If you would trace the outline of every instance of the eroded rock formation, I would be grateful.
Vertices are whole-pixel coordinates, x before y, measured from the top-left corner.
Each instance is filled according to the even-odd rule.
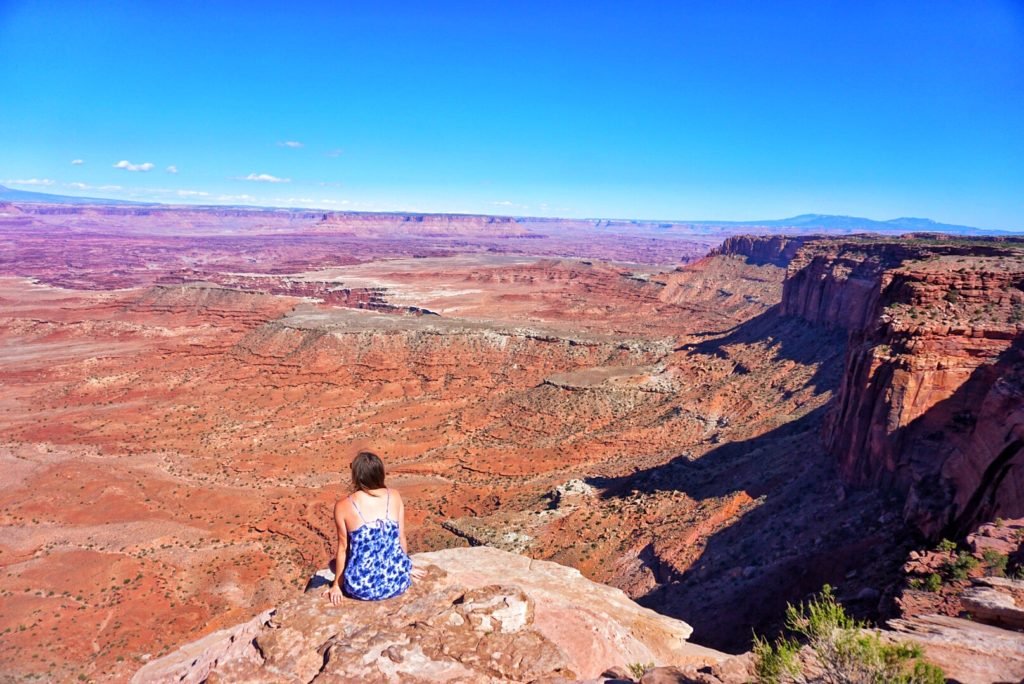
[[[819,324],[849,331],[845,373],[825,430],[825,441],[847,481],[857,485],[886,487],[907,495],[905,516],[926,534],[964,534],[977,524],[998,515],[1015,516],[1024,513],[1024,471],[1011,465],[1024,456],[1024,251],[1024,242],[1005,240],[983,241],[929,240],[895,242],[867,239],[849,242],[822,241],[809,243],[790,264],[781,304],[783,312]]]

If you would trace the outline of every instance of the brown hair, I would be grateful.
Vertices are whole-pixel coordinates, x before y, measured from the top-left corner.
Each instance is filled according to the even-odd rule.
[[[375,453],[368,451],[360,451],[350,464],[353,490],[368,492],[375,489],[385,488],[385,470],[383,462]]]

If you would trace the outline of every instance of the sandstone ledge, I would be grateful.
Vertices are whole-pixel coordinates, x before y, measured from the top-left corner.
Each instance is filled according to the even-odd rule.
[[[413,562],[427,573],[404,596],[378,603],[347,601],[337,608],[329,605],[318,590],[302,595],[242,625],[212,634],[142,668],[132,682],[244,682],[431,681],[464,682],[594,678],[611,667],[642,663],[700,666],[718,663],[727,658],[725,654],[686,642],[692,631],[689,625],[636,605],[620,590],[588,580],[575,569],[486,547],[475,547],[416,554]]]

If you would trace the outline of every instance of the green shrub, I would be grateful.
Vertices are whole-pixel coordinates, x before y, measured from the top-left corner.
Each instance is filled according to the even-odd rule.
[[[634,679],[638,680],[642,678],[645,673],[650,669],[654,668],[654,663],[650,663],[644,664],[639,662],[629,663],[627,667]]]
[[[949,578],[955,580],[964,580],[968,578],[970,571],[978,566],[979,562],[974,556],[967,552],[961,552],[952,560],[945,564],[944,569]]]
[[[784,681],[797,679],[802,672],[797,658],[800,648],[800,644],[794,640],[779,637],[773,645],[765,639],[755,634],[753,651],[755,662],[755,675],[758,682],[763,682],[767,684],[778,684]]]
[[[938,543],[937,550],[941,552],[947,552],[947,553],[955,551],[957,547],[956,543],[948,539],[944,538]]]
[[[932,573],[925,579],[925,586],[928,591],[933,592],[938,592],[942,585],[942,577],[937,573]]]
[[[994,549],[985,549],[982,554],[984,562],[995,576],[1005,576],[1009,558],[1006,554],[1000,553]]]
[[[825,585],[820,594],[807,603],[786,608],[786,628],[805,642],[815,662],[813,679],[802,671],[798,655],[800,647],[796,640],[780,637],[773,645],[760,638],[755,638],[754,650],[757,681],[770,683],[823,681],[832,684],[848,683],[879,684],[938,684],[946,681],[941,669],[923,660],[920,646],[886,643],[864,624],[850,617],[836,600],[829,585]]]

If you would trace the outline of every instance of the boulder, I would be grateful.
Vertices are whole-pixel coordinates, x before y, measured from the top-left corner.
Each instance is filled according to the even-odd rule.
[[[961,604],[974,620],[989,624],[1017,629],[1024,629],[1024,607],[1018,601],[1024,597],[1024,582],[1003,578],[974,578],[974,586],[966,589],[960,596]]]

